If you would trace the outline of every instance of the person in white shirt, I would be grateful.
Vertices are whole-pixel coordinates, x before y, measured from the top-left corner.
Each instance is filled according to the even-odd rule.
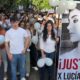
[[[46,20],[44,18],[41,22],[40,28],[39,28],[37,32],[38,32],[39,36],[39,39],[44,29],[44,24],[45,26]],[[40,23],[39,22],[39,24],[40,24]]]
[[[2,24],[2,15],[0,13],[0,27]]]
[[[19,24],[19,22],[16,17],[17,16],[13,16],[10,20],[12,25],[12,28],[7,31],[5,35],[5,44],[8,57],[9,60],[11,65],[11,73],[12,79],[10,80],[17,80],[16,73],[16,69],[18,64],[20,75],[20,80],[26,80],[25,77],[25,63],[26,57],[25,59],[25,54],[24,54],[26,50],[28,45],[27,46],[28,42],[28,37],[27,39],[28,36],[25,30],[21,28],[20,28],[18,24]]]
[[[30,57],[31,61],[30,59],[31,63],[31,67],[35,70],[37,71],[38,70],[37,65],[37,60],[38,56],[37,51],[38,37],[37,31],[36,31],[34,27],[35,26],[31,27],[31,39],[30,52]]]
[[[43,34],[40,40],[40,46],[42,57],[43,58],[47,57],[52,59],[54,63],[55,56],[55,52],[56,48],[55,49],[56,44],[56,40],[57,42],[58,40],[55,36],[55,32],[53,30],[53,26],[54,26],[52,21],[50,20],[48,21],[47,21],[44,27]],[[48,72],[48,77],[49,75],[48,80],[55,80],[53,79],[54,73],[53,75],[54,70],[54,66],[53,65],[51,66],[47,67],[49,66],[46,67],[45,65],[40,71],[40,76],[41,74],[40,79],[40,80],[44,80],[45,76],[44,77],[45,74],[45,72],[46,68]]]
[[[8,28],[11,28],[11,24],[10,19],[8,15],[4,16],[6,17],[6,23],[8,26]]]
[[[30,49],[29,48],[31,44],[31,36],[30,27],[30,23],[28,21],[25,25],[25,29],[27,32],[29,40],[29,44],[26,55],[26,77],[29,77],[30,75]]]
[[[6,20],[5,16],[2,16],[2,20],[1,18],[2,22],[2,26],[3,28],[7,28],[8,26],[6,22]]]

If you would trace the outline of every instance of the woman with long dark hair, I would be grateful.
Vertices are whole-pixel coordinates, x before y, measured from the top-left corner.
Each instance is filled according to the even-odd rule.
[[[50,20],[48,21],[47,21],[44,27],[43,34],[40,40],[40,46],[42,58],[47,58],[45,57],[52,59],[53,61],[53,65],[52,66],[48,66],[46,65],[40,69],[40,80],[45,80],[45,73],[47,70],[48,74],[48,80],[54,80],[54,73],[53,75],[54,69],[54,65],[55,55],[56,47],[55,49],[56,44],[56,40],[57,41],[59,40],[55,37],[54,26],[53,22]],[[46,70],[46,71],[45,72],[45,70]]]

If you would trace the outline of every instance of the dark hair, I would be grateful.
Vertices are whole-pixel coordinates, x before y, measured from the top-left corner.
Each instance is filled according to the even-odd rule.
[[[44,18],[41,22],[41,24],[45,21],[46,21]]]
[[[22,19],[19,23],[19,26],[21,26],[21,23],[25,23],[24,22]]]
[[[37,33],[35,28],[33,27],[35,26],[30,26],[30,31],[32,28],[33,32],[33,36],[37,35],[35,34]]]
[[[25,22],[25,24],[24,24],[25,26],[24,26],[24,29],[29,29],[30,30],[30,23],[27,21],[27,22]],[[28,24],[28,25],[27,25]],[[28,26],[28,27],[27,27]]]
[[[14,14],[10,19],[11,22],[14,22],[19,21],[16,14]]]
[[[48,24],[51,24],[52,28],[51,33],[51,39],[54,40],[55,40],[55,34],[53,29],[54,27],[53,22],[50,20],[48,20],[45,25],[44,27],[43,34],[43,39],[45,42],[48,36],[48,32],[47,28]]]

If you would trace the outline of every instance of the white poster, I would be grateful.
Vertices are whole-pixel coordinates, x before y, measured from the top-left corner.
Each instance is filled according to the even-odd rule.
[[[57,80],[80,80],[80,10],[76,9],[74,9],[74,10],[70,12],[69,17],[69,23],[63,23],[62,25],[62,29],[61,42],[60,51],[59,58],[58,67],[58,71]]]

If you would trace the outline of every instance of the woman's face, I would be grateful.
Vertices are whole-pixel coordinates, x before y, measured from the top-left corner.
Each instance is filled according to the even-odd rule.
[[[44,26],[46,22],[46,21],[44,19],[43,24]]]
[[[80,41],[80,11],[78,10],[79,11],[75,11],[70,15],[68,28],[70,35],[70,39],[73,43],[74,42]]]
[[[29,29],[30,28],[30,24],[28,23],[26,23],[26,28]]]
[[[23,28],[24,26],[24,22],[22,22],[20,26],[21,27]]]
[[[28,20],[28,16],[26,16],[26,20]]]
[[[52,28],[52,26],[49,22],[47,25],[47,28],[48,32],[51,32]]]

